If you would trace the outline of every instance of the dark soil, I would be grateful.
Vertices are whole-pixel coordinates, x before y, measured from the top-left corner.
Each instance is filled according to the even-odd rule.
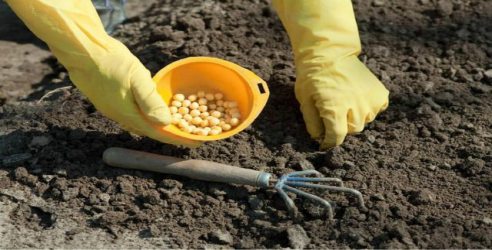
[[[28,100],[0,106],[0,156],[4,163],[0,171],[0,201],[19,204],[9,215],[16,227],[49,232],[65,216],[76,222],[78,230],[65,230],[68,247],[72,237],[97,228],[105,230],[116,238],[128,232],[141,238],[160,238],[166,246],[176,248],[347,248],[492,248],[492,1],[428,1],[354,1],[364,52],[360,57],[391,91],[389,108],[360,134],[348,136],[343,146],[320,152],[317,143],[308,137],[294,94],[295,70],[288,37],[270,4],[264,1],[161,1],[117,29],[114,36],[126,44],[153,73],[175,60],[191,56],[212,56],[229,60],[252,70],[268,82],[272,95],[264,111],[253,125],[233,138],[207,143],[196,150],[172,146],[129,134],[104,117],[75,89],[66,89],[40,103]],[[359,189],[364,195],[367,209],[357,209],[353,200],[337,194],[323,194],[335,204],[335,221],[327,220],[325,211],[301,199],[295,199],[304,218],[297,222],[290,219],[281,199],[273,190],[198,181],[176,176],[112,168],[101,162],[102,151],[112,145],[185,158],[204,159],[279,174],[313,168],[328,176],[343,178],[347,186]],[[42,205],[23,202],[9,191],[22,186],[41,200]],[[66,75],[56,66],[50,82],[67,82]]]

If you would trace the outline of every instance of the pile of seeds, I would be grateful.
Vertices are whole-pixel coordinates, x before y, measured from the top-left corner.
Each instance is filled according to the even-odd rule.
[[[170,110],[173,118],[171,123],[177,126],[183,131],[189,133],[203,136],[212,135],[218,135],[224,131],[228,131],[240,124],[241,115],[240,115],[237,102],[229,101],[225,101],[223,93],[207,93],[204,91],[199,91],[198,93],[187,96],[179,94],[174,95],[170,106]]]

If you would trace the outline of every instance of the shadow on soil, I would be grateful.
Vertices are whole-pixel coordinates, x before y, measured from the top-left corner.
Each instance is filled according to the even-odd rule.
[[[20,44],[33,44],[45,50],[49,50],[45,43],[36,37],[24,24],[16,15],[6,3],[2,1],[0,4],[0,40],[11,41]]]

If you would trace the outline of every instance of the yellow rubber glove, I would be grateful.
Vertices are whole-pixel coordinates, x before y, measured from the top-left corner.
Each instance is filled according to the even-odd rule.
[[[60,62],[68,71],[71,80],[88,98],[101,113],[120,124],[124,129],[140,135],[145,135],[162,142],[196,147],[200,143],[195,141],[179,139],[162,135],[153,125],[165,126],[171,122],[171,115],[167,105],[157,92],[155,84],[152,80],[150,73],[132,53],[120,42],[107,35],[95,9],[90,0],[6,0],[9,5],[35,35],[47,43],[50,49]]]
[[[377,114],[388,106],[388,91],[382,84],[357,57],[361,50],[361,46],[351,0],[273,0],[274,5],[290,38],[295,58],[296,71],[297,76],[295,90],[308,131],[312,138],[323,138],[321,150],[342,144],[346,135],[362,131],[365,125],[374,120]]]

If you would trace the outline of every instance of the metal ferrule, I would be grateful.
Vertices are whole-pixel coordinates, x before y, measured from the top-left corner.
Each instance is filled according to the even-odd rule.
[[[258,187],[268,187],[269,185],[269,181],[272,175],[269,173],[264,172],[260,172],[260,174],[259,174],[256,182]]]

